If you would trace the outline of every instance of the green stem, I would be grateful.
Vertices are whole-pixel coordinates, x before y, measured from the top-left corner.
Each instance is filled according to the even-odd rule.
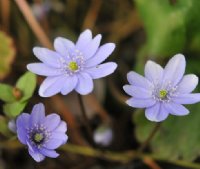
[[[163,158],[158,157],[156,154],[139,153],[136,151],[132,150],[123,152],[105,151],[97,149],[95,149],[91,147],[81,146],[68,143],[59,148],[61,149],[59,150],[67,151],[65,152],[77,154],[85,156],[89,156],[95,158],[103,159],[105,160],[119,162],[123,163],[127,163],[131,161],[136,158],[145,159],[145,158],[149,158],[160,161],[166,162],[183,167],[193,169],[200,169],[200,164],[181,160],[170,160]],[[4,148],[5,149],[12,149],[23,148],[23,145],[21,144],[16,140],[9,140],[11,141],[4,142],[0,142],[0,149]]]
[[[89,119],[88,119],[84,105],[82,96],[79,94],[78,95],[78,99],[80,106],[80,107],[82,114],[83,119],[83,123],[86,129],[90,143],[94,146],[95,146],[95,144],[93,140],[93,134],[92,130],[90,126]]]
[[[138,151],[140,153],[146,148],[155,135],[160,128],[161,124],[162,123],[156,123],[156,124],[152,131],[147,138],[142,144],[139,148]]]

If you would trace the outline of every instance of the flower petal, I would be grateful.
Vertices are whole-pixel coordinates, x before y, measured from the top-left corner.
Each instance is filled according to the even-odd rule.
[[[125,102],[127,103],[127,104],[132,107],[139,108],[144,108],[152,106],[157,102],[153,99],[143,99],[131,98]]]
[[[57,132],[61,132],[65,133],[67,130],[67,126],[66,122],[62,121],[61,121],[59,125],[54,131]]]
[[[96,67],[89,68],[84,72],[86,72],[94,79],[96,79],[104,77],[109,75],[113,73],[117,67],[117,64],[113,62],[109,62],[107,63],[101,64],[96,66]]]
[[[44,127],[45,125],[48,129],[48,130],[52,131],[53,130],[57,127],[58,127],[59,123],[60,125],[61,120],[59,115],[55,114],[51,114],[47,116],[46,117],[43,124],[44,124]]]
[[[189,114],[189,110],[187,109],[183,106],[179,104],[173,103],[166,103],[165,106],[167,110],[168,110],[170,114],[180,116],[188,115]]]
[[[86,66],[86,67],[90,67],[95,66],[103,62],[113,51],[115,47],[115,44],[113,43],[107,43],[105,44],[100,47],[95,55],[96,56],[94,56],[88,60],[87,59]]]
[[[17,136],[20,141],[22,144],[26,144],[27,137],[27,133],[26,128],[30,127],[29,126],[29,123],[30,115],[26,113],[23,113],[19,116],[18,117],[16,121],[17,131]]]
[[[174,86],[178,84],[182,78],[184,74],[186,65],[185,57],[181,54],[178,54],[176,55],[170,59],[166,66],[164,70],[163,83],[163,85],[171,83],[172,86]]]
[[[63,144],[65,144],[67,142],[68,138],[68,137],[65,133],[57,132],[54,131],[51,136],[51,139],[58,139],[63,141],[62,145]]]
[[[71,41],[65,38],[61,37],[57,37],[54,41],[54,47],[56,51],[60,54],[65,57],[68,56],[68,50],[71,49],[75,48],[75,44]]]
[[[200,102],[200,93],[193,93],[195,94],[191,93],[193,94],[181,94],[177,96],[172,98],[175,103],[182,104],[194,104]]]
[[[54,76],[61,75],[62,73],[60,69],[50,67],[42,63],[31,63],[33,64],[28,64],[27,67],[28,70],[38,75],[45,76]]]
[[[127,79],[129,83],[135,86],[141,87],[149,90],[149,88],[153,87],[153,86],[149,80],[144,77],[133,71],[129,72],[127,75]]]
[[[162,80],[163,76],[163,68],[159,65],[156,63],[152,61],[147,61],[147,62],[145,66],[145,77],[150,81],[154,83],[154,85],[155,85],[159,84]]]
[[[168,117],[169,113],[168,112],[162,103],[158,103],[154,105],[155,106],[150,107],[145,110],[145,115],[147,119],[151,121],[160,122],[164,120]]]
[[[124,86],[123,87],[123,88],[127,94],[131,95],[129,96],[134,96],[136,98],[142,98],[146,99],[147,98],[151,98],[152,96],[152,92],[149,91],[143,88],[131,85],[126,85]]]
[[[99,47],[102,36],[99,34],[97,36],[96,35],[92,41],[91,41],[86,45],[84,50],[82,50],[85,60],[86,60],[92,57],[96,52]]]
[[[78,82],[78,80],[77,76],[68,76],[70,77],[66,77],[66,81],[65,81],[61,90],[61,93],[64,95],[66,95],[72,91],[76,86]]]
[[[47,77],[43,82],[40,87],[39,91],[39,95],[42,97],[49,97],[54,95],[60,92],[63,87],[63,83],[64,84],[66,80],[66,76],[56,76],[54,77]]]
[[[42,148],[38,151],[40,151],[40,153],[48,157],[55,158],[57,158],[59,155],[56,151],[47,149],[46,148]]]
[[[56,68],[60,68],[60,63],[59,59],[62,57],[57,53],[48,49],[39,47],[34,47],[33,50],[34,55],[41,61],[48,65]]]
[[[40,124],[44,121],[45,117],[45,109],[43,104],[42,103],[38,103],[40,104],[36,104],[33,108],[30,116],[30,126],[34,126],[36,124]]]
[[[28,151],[29,153],[36,162],[40,162],[44,160],[45,158],[46,157],[37,151],[31,151],[29,148]]]
[[[85,95],[91,93],[93,89],[93,81],[91,77],[91,76],[86,73],[80,73],[78,76],[78,82],[76,87],[75,90],[82,95]]]
[[[59,139],[49,139],[51,140],[47,140],[49,141],[45,143],[44,146],[45,148],[50,149],[55,149],[59,147],[63,144],[63,140]]]
[[[80,35],[76,43],[76,48],[80,50],[81,52],[85,47],[92,39],[92,34],[90,30],[88,29],[86,30],[80,34]]]
[[[177,91],[175,92],[183,94],[186,93],[190,93],[195,89],[198,84],[198,78],[197,76],[193,74],[188,74],[190,75],[185,75],[178,85]]]

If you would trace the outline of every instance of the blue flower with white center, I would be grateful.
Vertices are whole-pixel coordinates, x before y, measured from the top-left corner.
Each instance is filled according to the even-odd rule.
[[[61,92],[61,94],[65,95],[75,89],[79,94],[84,95],[89,94],[93,89],[93,79],[101,78],[113,73],[117,66],[117,63],[111,62],[101,64],[113,51],[116,45],[112,43],[107,43],[99,47],[101,39],[101,35],[100,34],[92,38],[92,34],[90,30],[86,30],[82,33],[81,33],[76,44],[69,40],[61,37],[55,38],[54,45],[55,51],[52,51],[45,48],[35,47],[33,50],[35,56],[44,63],[33,63],[27,65],[28,70],[38,75],[47,76],[41,85],[39,91],[39,95],[43,97],[49,97]]]
[[[152,61],[147,61],[145,68],[145,77],[142,76],[132,71],[127,74],[127,78],[130,85],[125,85],[123,88],[128,95],[132,96],[126,103],[130,106],[137,108],[146,108],[145,114],[146,118],[152,121],[159,122],[165,120],[168,116],[170,114],[178,116],[183,116],[189,114],[189,110],[185,108],[182,104],[192,104],[196,103],[200,101],[200,93],[191,93],[196,87],[198,83],[198,77],[193,74],[184,75],[186,64],[185,57],[181,54],[177,54],[169,60],[167,64],[164,69],[159,65]]]
[[[45,109],[43,104],[39,103],[34,106],[32,110],[31,114],[23,113],[19,116],[18,117],[16,122],[17,134],[18,138],[22,144],[28,145],[28,149],[29,153],[35,161],[39,162],[45,159],[45,156],[49,157],[54,158],[58,157],[59,154],[53,149],[55,149],[64,144],[67,142],[68,136],[66,135],[67,127],[66,123],[60,119],[60,116],[56,114],[52,114],[48,115],[45,118]]]

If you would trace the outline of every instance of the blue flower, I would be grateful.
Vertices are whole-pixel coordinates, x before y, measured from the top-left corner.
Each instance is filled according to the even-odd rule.
[[[86,30],[82,33],[81,33],[76,44],[69,40],[61,37],[55,38],[54,45],[55,51],[52,51],[45,48],[35,47],[33,50],[35,56],[44,63],[33,63],[27,65],[28,70],[38,75],[47,76],[41,85],[39,91],[39,95],[43,97],[49,97],[61,92],[61,94],[65,95],[75,89],[79,94],[84,95],[89,94],[93,89],[93,79],[101,78],[113,73],[117,66],[117,63],[111,62],[101,64],[113,51],[116,46],[112,43],[107,43],[99,47],[101,39],[101,35],[100,34],[96,36],[92,39],[92,34],[90,30]]]
[[[178,54],[171,58],[164,69],[159,65],[152,61],[147,61],[145,68],[145,77],[142,76],[132,71],[127,74],[128,81],[131,85],[126,85],[123,87],[126,93],[133,97],[125,102],[130,106],[138,108],[146,108],[145,115],[148,120],[159,122],[165,120],[169,114],[179,116],[183,116],[189,114],[189,110],[185,108],[182,104],[192,104],[196,103],[200,101],[200,93],[191,93],[196,87],[198,83],[198,78],[195,74],[190,74],[183,76],[185,71],[186,63],[185,58],[182,54]]]
[[[67,129],[66,123],[63,121],[61,121],[60,117],[56,114],[51,114],[45,117],[45,109],[43,104],[39,103],[34,106],[32,110],[31,114],[23,113],[19,116],[18,117],[16,122],[17,130],[17,134],[18,138],[22,144],[27,145],[29,153],[35,161],[39,162],[43,160],[44,160],[45,156],[49,157],[54,158],[58,157],[59,154],[53,149],[55,149],[64,144],[67,142],[68,136],[64,133],[66,133]]]

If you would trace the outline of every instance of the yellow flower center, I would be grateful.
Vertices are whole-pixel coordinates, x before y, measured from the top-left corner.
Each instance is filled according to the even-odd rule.
[[[72,61],[68,64],[68,66],[71,71],[75,71],[78,70],[78,66],[76,62]]]
[[[162,100],[163,99],[167,96],[168,92],[165,90],[160,90],[159,92],[159,96]]]
[[[34,141],[38,142],[38,143],[42,141],[44,138],[43,134],[39,133],[36,133],[34,136]]]

